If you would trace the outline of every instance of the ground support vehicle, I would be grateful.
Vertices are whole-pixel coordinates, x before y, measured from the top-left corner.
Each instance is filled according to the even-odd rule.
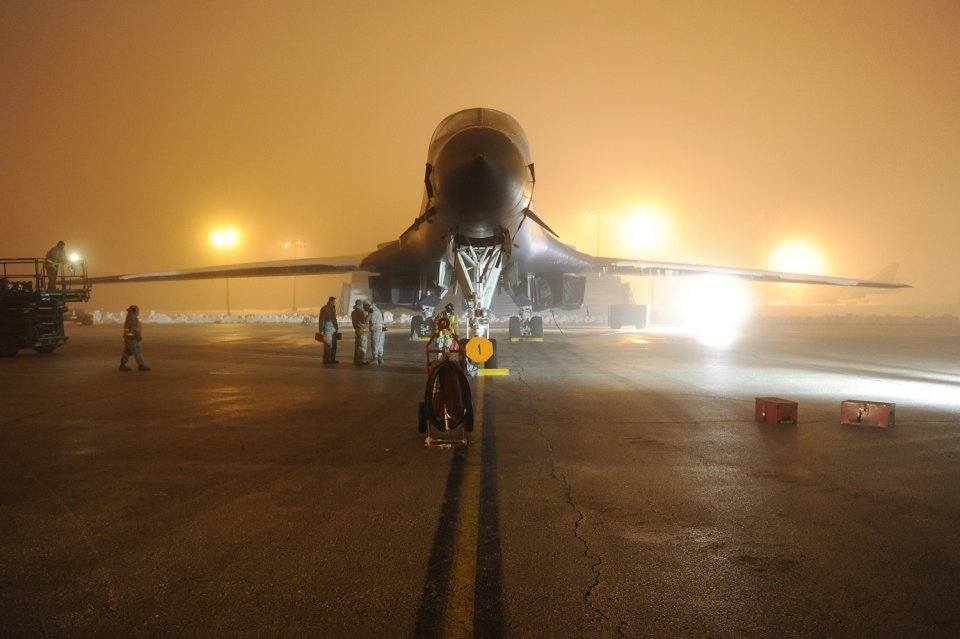
[[[648,319],[648,306],[644,304],[614,304],[609,306],[609,323],[611,328],[615,329],[619,329],[625,326],[633,326],[637,329],[642,329],[646,327]]]
[[[32,348],[39,353],[51,353],[69,340],[64,331],[64,319],[68,311],[67,302],[85,302],[89,300],[91,285],[84,260],[72,261],[59,267],[56,282],[48,283],[43,258],[0,258],[0,357],[13,357],[23,348]]]

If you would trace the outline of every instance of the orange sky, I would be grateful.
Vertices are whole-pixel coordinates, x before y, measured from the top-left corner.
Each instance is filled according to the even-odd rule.
[[[952,0],[885,2],[385,2],[0,2],[0,255],[40,256],[60,238],[87,258],[90,271],[100,275],[219,264],[225,257],[210,246],[209,232],[221,222],[239,226],[243,236],[230,261],[290,259],[280,240],[303,239],[308,245],[297,257],[361,253],[399,235],[418,213],[427,143],[437,123],[450,112],[478,105],[514,114],[528,134],[537,168],[537,211],[567,242],[608,254],[766,268],[771,246],[799,238],[819,247],[831,274],[868,278],[890,262],[901,262],[898,278],[917,287],[896,297],[904,303],[960,302],[957,240],[960,227],[960,5]],[[221,308],[222,282],[98,286],[90,306],[123,307],[130,299],[165,310]],[[643,255],[620,241],[615,220],[633,204],[655,204],[669,215],[669,231],[662,244]],[[231,292],[235,308],[283,307],[290,294],[290,282],[237,282]],[[335,290],[336,278],[300,278],[297,291],[303,307]],[[585,216],[590,210],[608,211],[600,228]]]

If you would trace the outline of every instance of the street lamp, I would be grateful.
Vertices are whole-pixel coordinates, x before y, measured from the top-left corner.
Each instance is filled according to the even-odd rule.
[[[211,243],[217,248],[224,250],[225,259],[225,263],[229,265],[229,249],[237,244],[239,240],[239,234],[237,230],[232,228],[214,230],[211,234]],[[225,278],[226,286],[226,312],[229,317],[230,314],[230,298],[229,277]]]
[[[665,213],[658,207],[648,205],[643,205],[632,208],[621,223],[620,234],[629,245],[629,252],[633,257],[639,252],[644,259],[652,259],[667,236],[669,230]],[[648,317],[652,317],[652,312],[654,297],[654,284],[655,276],[649,275]]]
[[[287,249],[293,249],[295,261],[297,258],[297,251],[306,247],[306,241],[299,239],[292,241],[285,241],[281,242],[282,248]],[[297,312],[296,293],[296,274],[293,277],[293,296],[292,311]]]

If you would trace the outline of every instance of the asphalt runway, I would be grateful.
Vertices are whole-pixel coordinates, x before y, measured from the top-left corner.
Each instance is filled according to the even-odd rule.
[[[425,381],[423,347],[395,329],[388,333],[385,367],[353,367],[350,340],[342,342],[337,366],[322,366],[310,325],[145,325],[144,354],[153,371],[120,373],[121,326],[70,326],[70,343],[51,356],[28,353],[0,361],[0,624],[4,637],[957,637],[960,629],[960,322],[756,322],[742,340],[723,350],[664,329],[618,333],[597,329],[550,330],[544,343],[510,343],[500,335],[500,363],[511,375],[472,379],[477,420],[469,447],[429,449],[415,423]],[[847,398],[896,403],[896,426],[889,429],[840,426],[840,403]],[[755,423],[756,396],[777,396],[799,402],[798,425]]]

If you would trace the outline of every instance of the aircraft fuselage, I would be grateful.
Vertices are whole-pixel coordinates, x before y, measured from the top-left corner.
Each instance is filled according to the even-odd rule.
[[[535,260],[548,271],[563,272],[572,268],[571,259],[580,267],[586,264],[572,249],[557,242],[537,223],[525,219],[525,214],[533,210],[534,167],[526,136],[518,122],[508,114],[488,108],[472,108],[447,116],[436,128],[428,147],[424,195],[419,217],[397,242],[384,246],[364,260],[363,269],[376,272],[409,270],[414,263],[423,271],[433,271],[429,264],[443,259],[451,238],[469,244],[481,245],[494,242],[504,242],[511,261],[521,264]],[[549,268],[555,261],[556,269]]]

